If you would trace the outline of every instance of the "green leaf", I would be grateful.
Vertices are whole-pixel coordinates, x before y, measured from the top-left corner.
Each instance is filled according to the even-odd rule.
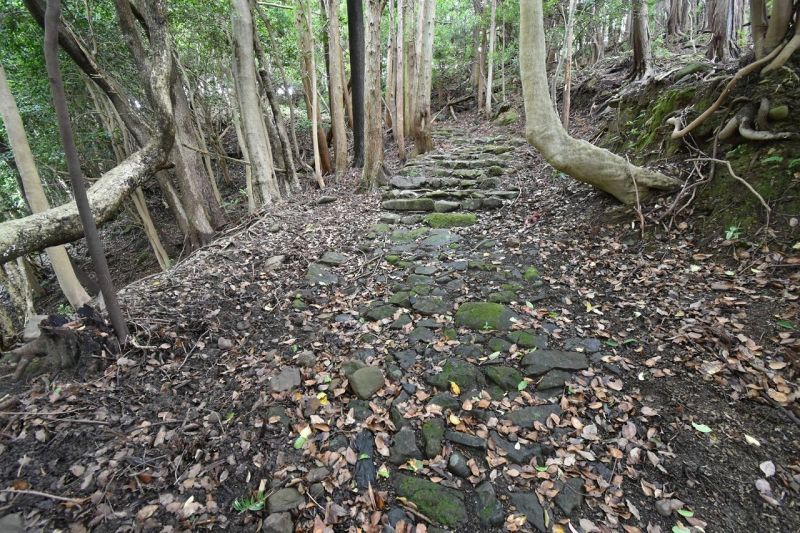
[[[613,340],[609,339],[609,340],[604,341],[604,344],[613,348],[619,347],[619,343]]]
[[[526,380],[523,380],[519,382],[517,386],[518,391],[522,391],[526,389],[529,384],[530,383]]]
[[[367,459],[366,460],[370,459],[370,455],[366,453],[361,453],[360,455],[359,453],[358,460],[360,460],[358,461]]]
[[[635,343],[639,343],[638,339],[637,339],[630,338],[623,341],[623,345],[633,344]]]
[[[778,326],[785,329],[790,329],[790,330],[794,329],[794,324],[789,321],[785,320],[778,320],[779,321],[776,321],[777,326]]]
[[[301,435],[295,440],[294,445],[293,445],[295,449],[301,449],[307,441],[307,437]]]
[[[694,516],[694,512],[690,510],[686,509],[678,509],[677,512],[681,515],[687,518],[690,518]]]
[[[691,533],[690,530],[681,526],[675,525],[672,529],[672,533]]]
[[[390,473],[388,469],[385,465],[383,465],[377,470],[377,475],[382,478],[387,479],[390,477]]]
[[[491,353],[488,357],[489,360],[493,360],[498,358],[500,356],[500,352],[498,351]]]
[[[704,424],[698,424],[692,421],[692,425],[695,430],[701,433],[709,433],[713,430],[710,427]]]

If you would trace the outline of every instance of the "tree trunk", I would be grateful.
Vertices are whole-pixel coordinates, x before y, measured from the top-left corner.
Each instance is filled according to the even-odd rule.
[[[592,185],[611,194],[624,203],[631,204],[646,196],[650,188],[671,189],[678,184],[675,180],[659,173],[631,165],[628,161],[606,150],[597,147],[585,141],[570,137],[561,124],[548,97],[546,68],[545,63],[546,49],[544,32],[542,0],[520,0],[520,66],[526,117],[526,138],[552,166],[578,180]]]
[[[0,115],[3,121],[17,168],[23,184],[24,194],[33,213],[40,213],[49,209],[49,205],[42,184],[15,100],[9,88],[3,66],[0,63]],[[67,300],[74,309],[79,309],[91,299],[78,280],[73,269],[64,246],[57,246],[46,250],[61,289]]]
[[[565,75],[562,114],[562,123],[565,130],[569,131],[570,112],[571,102],[572,59],[573,51],[573,34],[576,5],[577,0],[570,0],[567,20],[565,40]]]
[[[314,156],[314,175],[319,187],[323,189],[325,185],[322,175],[331,171],[330,157],[325,134],[320,126],[320,118],[317,91],[316,66],[313,39],[313,30],[311,22],[311,10],[306,0],[300,2],[300,7],[297,11],[296,21],[300,40],[300,47],[302,55],[302,65],[301,74],[303,79],[306,107],[308,116],[312,123],[312,140]]]
[[[405,41],[404,20],[403,16],[404,12],[403,0],[397,0],[397,6],[396,11],[397,15],[396,38],[396,79],[394,80],[395,86],[395,122],[393,130],[398,150],[398,156],[401,162],[406,160],[405,142],[405,76],[404,45]]]
[[[23,259],[19,258],[16,262],[7,262],[0,265],[0,349],[5,349],[12,346],[18,334],[24,327],[28,320],[36,312],[33,308],[33,297],[27,271]]]
[[[750,0],[750,12],[751,34],[754,46],[755,60],[763,58],[766,54],[765,47],[765,40],[768,26],[766,4],[766,0]]]
[[[496,34],[496,20],[497,0],[492,0],[491,9],[491,14],[489,32],[489,47],[487,60],[488,64],[487,71],[487,79],[485,105],[487,118],[491,118],[492,102],[493,69]]]
[[[793,0],[773,0],[772,5],[772,11],[764,43],[764,55],[768,54],[780,44],[788,32],[791,23],[793,11]]]
[[[690,16],[691,10],[688,0],[671,0],[668,13],[666,28],[666,33],[668,37],[675,37],[683,35],[688,25],[688,20]]]
[[[431,115],[432,56],[436,5],[435,0],[425,0],[422,6],[420,48],[417,77],[418,83],[415,99],[415,120],[413,128],[413,133],[415,144],[415,151],[417,155],[425,153],[433,149]]]
[[[330,67],[330,101],[331,121],[336,175],[341,175],[346,171],[348,163],[347,136],[345,126],[345,112],[343,94],[342,62],[340,40],[340,31],[338,14],[340,0],[327,0],[328,8],[329,57]]]
[[[415,81],[417,74],[417,53],[418,43],[416,37],[416,30],[417,20],[416,15],[419,8],[418,3],[413,1],[407,1],[405,6],[406,10],[404,18],[404,22],[406,33],[405,56],[404,103],[404,134],[407,138],[411,135],[414,118],[414,95]]]
[[[649,29],[647,4],[646,0],[633,0],[632,4],[631,17],[632,26],[631,31],[631,46],[633,50],[633,60],[632,69],[629,76],[632,79],[636,79],[649,78],[651,74],[652,56]]]
[[[242,124],[243,135],[248,149],[253,179],[252,196],[248,203],[255,208],[272,203],[280,198],[280,193],[275,176],[263,112],[258,94],[254,56],[254,28],[248,0],[232,0],[232,21],[234,48],[234,74],[237,100]]]
[[[368,60],[366,64],[365,87],[366,94],[365,109],[365,129],[366,143],[364,157],[364,166],[361,179],[363,188],[368,190],[374,187],[383,174],[383,115],[381,111],[381,37],[380,33],[381,17],[384,6],[384,0],[368,0],[368,14],[366,38],[366,56]]]
[[[736,18],[737,13],[736,6],[736,0],[710,0],[709,11],[709,25],[712,35],[708,46],[707,57],[712,60],[725,61],[738,55],[738,49],[734,41],[736,34],[736,30],[738,26]]]
[[[348,27],[352,96],[354,153],[353,166],[359,168],[363,166],[364,162],[365,107],[365,44],[362,0],[347,0]]]

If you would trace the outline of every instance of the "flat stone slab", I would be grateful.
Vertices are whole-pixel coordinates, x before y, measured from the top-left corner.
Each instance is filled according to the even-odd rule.
[[[545,520],[545,511],[541,505],[536,495],[532,493],[510,493],[510,500],[519,513],[525,515],[529,524],[537,529],[540,533],[545,533],[549,531],[546,525],[552,522],[549,520]]]
[[[379,390],[384,386],[384,376],[379,368],[371,366],[366,366],[354,372],[349,378],[349,383],[352,390],[360,399],[365,400],[370,398]]]
[[[310,263],[308,269],[306,278],[309,282],[321,285],[333,285],[338,284],[338,276],[333,273],[332,272],[329,267],[320,263]]]
[[[434,211],[434,207],[435,203],[433,199],[427,198],[407,198],[405,199],[390,199],[382,202],[382,208],[386,210],[401,211],[413,211],[430,212]]]
[[[301,377],[299,369],[295,367],[290,367],[284,369],[270,380],[268,387],[270,391],[277,392],[283,392],[288,391],[300,385],[301,383]]]
[[[547,418],[552,414],[560,414],[561,410],[560,406],[556,404],[548,404],[537,406],[527,407],[520,409],[514,410],[508,413],[507,418],[517,425],[526,428],[531,428],[535,422],[544,423]]]
[[[587,356],[583,353],[575,352],[552,350],[536,350],[525,355],[520,364],[525,367],[525,371],[527,375],[541,375],[555,369],[568,370],[582,370],[588,368],[589,364]]]
[[[267,507],[269,513],[278,513],[292,510],[305,503],[305,498],[296,488],[284,488],[277,491],[267,499]]]
[[[458,310],[455,316],[455,322],[457,326],[475,330],[508,330],[518,316],[504,305],[492,302],[469,302],[461,305]]]
[[[345,255],[337,252],[328,251],[319,259],[319,263],[332,266],[338,266],[346,262],[349,258]]]
[[[406,498],[415,504],[420,512],[435,523],[453,528],[466,521],[467,515],[463,492],[448,488],[425,479],[399,474],[396,478],[395,489],[398,495]]]

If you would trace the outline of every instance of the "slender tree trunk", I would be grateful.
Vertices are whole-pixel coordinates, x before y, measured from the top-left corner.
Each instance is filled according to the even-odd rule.
[[[359,168],[363,166],[364,162],[365,107],[365,44],[362,0],[347,0],[348,28],[350,59],[353,115],[353,131],[354,149],[353,166]]]
[[[630,75],[630,79],[638,79],[647,78],[651,75],[652,61],[651,47],[649,29],[647,4],[646,0],[633,0],[632,4],[631,19],[632,24],[631,35],[631,46],[633,50],[633,63]]]
[[[413,134],[415,142],[415,152],[419,155],[427,152],[433,149],[431,115],[432,56],[436,5],[435,0],[425,0],[422,6],[420,50],[417,76],[418,84],[415,99],[415,121],[413,129]]]
[[[381,17],[384,6],[384,0],[368,0],[368,13],[366,39],[366,56],[368,60],[366,64],[365,87],[366,92],[365,111],[365,131],[366,141],[364,157],[364,166],[361,179],[363,188],[372,189],[383,175],[383,124],[381,108],[381,39],[380,30]]]
[[[0,299],[0,349],[10,347],[31,316],[35,314],[33,303],[33,295],[30,281],[23,257],[14,262],[7,262],[0,265],[0,288],[4,289],[4,298]]]
[[[737,14],[737,0],[708,0],[714,4],[709,6],[709,24],[712,35],[708,47],[707,55],[709,59],[723,62],[738,55],[738,48],[735,42],[736,31],[738,27]]]
[[[19,174],[23,184],[24,194],[33,213],[39,213],[48,210],[49,206],[20,115],[14,98],[9,87],[3,66],[0,63],[0,111]],[[66,249],[62,246],[45,249],[49,258],[62,291],[67,300],[74,309],[79,309],[91,299],[77,278],[69,260]]]
[[[280,192],[275,177],[273,163],[269,147],[269,142],[258,93],[254,57],[254,28],[248,0],[232,0],[232,19],[234,42],[234,76],[236,87],[236,93],[242,125],[243,134],[247,147],[251,165],[253,188],[250,203],[257,208],[272,203],[280,198]]]
[[[571,99],[572,66],[573,46],[573,34],[576,5],[577,0],[570,0],[567,20],[565,40],[565,75],[562,114],[562,123],[565,130],[569,131]]]
[[[486,93],[485,106],[487,118],[491,118],[492,106],[492,96],[493,74],[494,58],[496,34],[496,20],[497,0],[492,0],[491,7],[491,14],[489,30],[489,47],[487,59],[488,64],[487,71],[488,71],[487,78]]]
[[[320,121],[317,90],[316,67],[313,40],[313,30],[311,22],[311,11],[307,0],[302,0],[297,13],[297,25],[300,37],[300,45],[303,56],[303,70],[302,74],[307,112],[312,124],[312,140],[314,156],[314,176],[319,187],[324,188],[323,174],[327,173],[331,170],[330,159],[325,135],[320,126]],[[325,164],[323,169],[323,159]]]
[[[750,14],[751,32],[754,48],[755,57],[757,60],[763,58],[766,54],[765,47],[765,42],[768,26],[766,4],[766,0],[750,0]]]
[[[253,193],[253,178],[252,165],[249,153],[247,141],[242,130],[238,109],[233,110],[233,121],[238,143],[242,154],[242,157],[245,162],[245,185],[248,202],[248,211],[251,215],[258,209],[255,201],[255,196]]]
[[[341,175],[346,171],[348,162],[347,139],[345,126],[344,87],[342,75],[342,64],[339,20],[338,16],[340,0],[327,0],[328,8],[329,46],[330,78],[330,100],[331,120],[336,174]]]
[[[624,159],[585,141],[572,138],[564,129],[548,98],[546,67],[546,49],[544,32],[542,0],[520,0],[520,66],[526,117],[526,138],[553,167],[579,180],[592,185],[611,194],[624,203],[633,204],[648,193],[650,188],[672,189],[677,185],[676,181],[656,172],[632,165]]]
[[[395,122],[393,130],[398,150],[399,159],[403,162],[406,158],[405,145],[405,77],[404,46],[405,41],[404,20],[404,11],[403,0],[397,0],[396,53],[396,61],[395,98]]]
[[[416,33],[418,2],[412,1],[406,1],[406,12],[404,18],[404,22],[406,33],[405,58],[404,101],[404,136],[408,137],[411,135],[414,118],[414,91],[415,85],[414,81],[417,75],[417,53],[418,43],[416,37]]]
[[[397,36],[394,27],[395,22],[394,7],[395,4],[393,0],[386,0],[389,7],[389,29],[386,49],[385,102],[385,116],[384,120],[387,128],[394,129],[394,114],[396,106],[395,99],[395,84],[390,82],[396,78],[395,65]]]

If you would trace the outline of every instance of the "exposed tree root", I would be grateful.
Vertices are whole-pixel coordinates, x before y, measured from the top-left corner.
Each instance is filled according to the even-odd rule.
[[[727,122],[720,132],[718,138],[723,141],[731,139],[737,132],[744,140],[760,142],[766,141],[785,140],[793,138],[797,135],[790,132],[776,132],[765,131],[767,124],[769,113],[769,101],[765,97],[761,102],[757,115],[752,105],[746,105],[732,118]],[[677,119],[673,117],[667,121],[668,123],[677,124]],[[752,127],[754,116],[758,130]]]
[[[761,74],[762,76],[780,68],[788,61],[792,54],[800,48],[800,27],[796,22],[794,35],[767,66],[762,69]]]
[[[748,65],[736,72],[715,102],[697,118],[681,130],[679,121],[673,117],[667,121],[674,125],[674,130],[671,136],[673,140],[681,138],[695,129],[709,118],[718,109],[733,90],[738,81],[752,73],[762,66],[768,63],[777,56],[784,47],[778,47],[765,57]]]
[[[766,226],[769,227],[770,219],[771,209],[764,199],[747,181],[735,174],[729,161],[713,158],[696,158],[689,161],[706,161],[726,165],[729,172],[732,177],[744,185],[759,201],[765,209],[766,213]]]

